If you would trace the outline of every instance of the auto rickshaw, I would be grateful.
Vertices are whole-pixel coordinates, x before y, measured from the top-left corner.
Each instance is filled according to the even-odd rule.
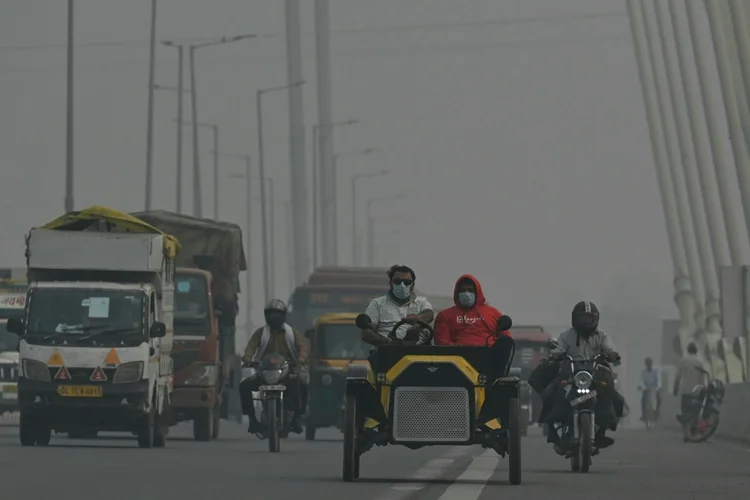
[[[310,342],[310,375],[308,403],[305,426],[305,436],[307,440],[314,440],[318,428],[337,426],[342,430],[346,377],[352,365],[367,365],[367,359],[371,346],[361,341],[361,334],[355,323],[357,313],[330,313],[317,317],[312,328],[306,331],[306,335]]]
[[[477,445],[493,449],[502,456],[509,455],[509,482],[514,485],[521,484],[521,449],[519,393],[520,379],[509,375],[511,361],[503,368],[494,365],[490,349],[486,347],[429,345],[432,338],[432,329],[429,324],[417,321],[419,326],[429,331],[430,335],[415,335],[420,340],[405,338],[391,344],[378,346],[372,361],[373,366],[352,366],[346,381],[346,397],[343,452],[343,481],[350,482],[360,477],[360,456],[375,446],[400,445],[413,449],[435,445]],[[357,326],[361,329],[371,327],[371,320],[365,313],[357,317]],[[497,325],[499,331],[510,329],[513,321],[503,315]],[[403,319],[393,327],[388,337],[396,341],[395,331],[407,321]],[[487,378],[496,373],[501,374],[493,382]],[[513,351],[507,355],[512,361]]]
[[[548,342],[553,336],[541,326],[524,326],[514,326],[512,333],[515,343],[516,351],[513,362],[513,367],[520,370],[521,386],[520,398],[521,418],[521,432],[523,436],[527,435],[529,425],[538,422],[542,406],[541,396],[531,389],[527,382],[531,373],[548,354]],[[542,426],[543,431],[546,431],[546,426]]]

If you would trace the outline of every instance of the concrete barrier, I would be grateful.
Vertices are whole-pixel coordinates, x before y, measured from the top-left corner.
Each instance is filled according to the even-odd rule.
[[[724,402],[720,408],[721,414],[721,420],[716,435],[725,438],[750,442],[750,383],[727,384]],[[680,426],[675,417],[680,411],[680,398],[672,396],[671,393],[662,397],[661,426],[680,430]]]

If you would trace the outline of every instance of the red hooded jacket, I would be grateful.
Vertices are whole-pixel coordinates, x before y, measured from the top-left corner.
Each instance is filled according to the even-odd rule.
[[[502,314],[499,310],[487,304],[480,282],[474,276],[466,274],[459,277],[454,288],[454,300],[455,306],[441,311],[436,317],[434,325],[434,339],[435,345],[454,345],[477,346],[493,345],[497,337],[496,328],[497,323]],[[458,299],[458,291],[459,283],[467,278],[473,281],[477,289],[475,305],[470,308],[461,307]],[[510,336],[510,331],[502,331],[499,335]]]

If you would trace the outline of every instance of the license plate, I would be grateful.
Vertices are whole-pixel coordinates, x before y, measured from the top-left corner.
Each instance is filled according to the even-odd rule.
[[[260,385],[259,388],[260,391],[284,391],[286,390],[286,386],[284,385]]]
[[[574,399],[570,401],[570,405],[573,406],[577,405],[581,403],[589,400],[596,397],[597,396],[597,392],[595,389],[594,391]]]
[[[57,392],[60,396],[67,397],[101,398],[103,395],[102,387],[98,386],[57,386]]]
[[[18,392],[17,385],[4,385],[2,391],[4,393],[16,393]]]

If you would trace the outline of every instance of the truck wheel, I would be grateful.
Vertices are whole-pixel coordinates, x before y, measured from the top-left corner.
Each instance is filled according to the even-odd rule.
[[[518,485],[522,482],[521,442],[520,404],[518,398],[512,398],[508,400],[508,415],[509,413],[508,431],[509,481],[511,485]]]
[[[31,418],[23,414],[22,411],[19,424],[19,435],[22,446],[33,446],[36,444],[37,430],[36,422]]]
[[[207,409],[199,410],[193,420],[193,429],[194,439],[197,441],[210,441],[213,424],[213,410],[209,408]]]
[[[218,439],[220,432],[220,428],[221,416],[218,412],[214,412],[212,427],[211,439],[215,440]]]
[[[139,448],[151,448],[154,442],[155,426],[155,421],[153,411],[152,409],[146,416],[141,417],[137,429],[137,440]]]
[[[168,432],[169,430],[170,414],[168,396],[165,394],[161,413],[155,417],[155,425],[154,432],[153,447],[160,448],[164,448],[166,445]]]
[[[45,425],[37,425],[36,434],[36,444],[39,446],[48,446],[51,440],[52,431],[50,427]]]

